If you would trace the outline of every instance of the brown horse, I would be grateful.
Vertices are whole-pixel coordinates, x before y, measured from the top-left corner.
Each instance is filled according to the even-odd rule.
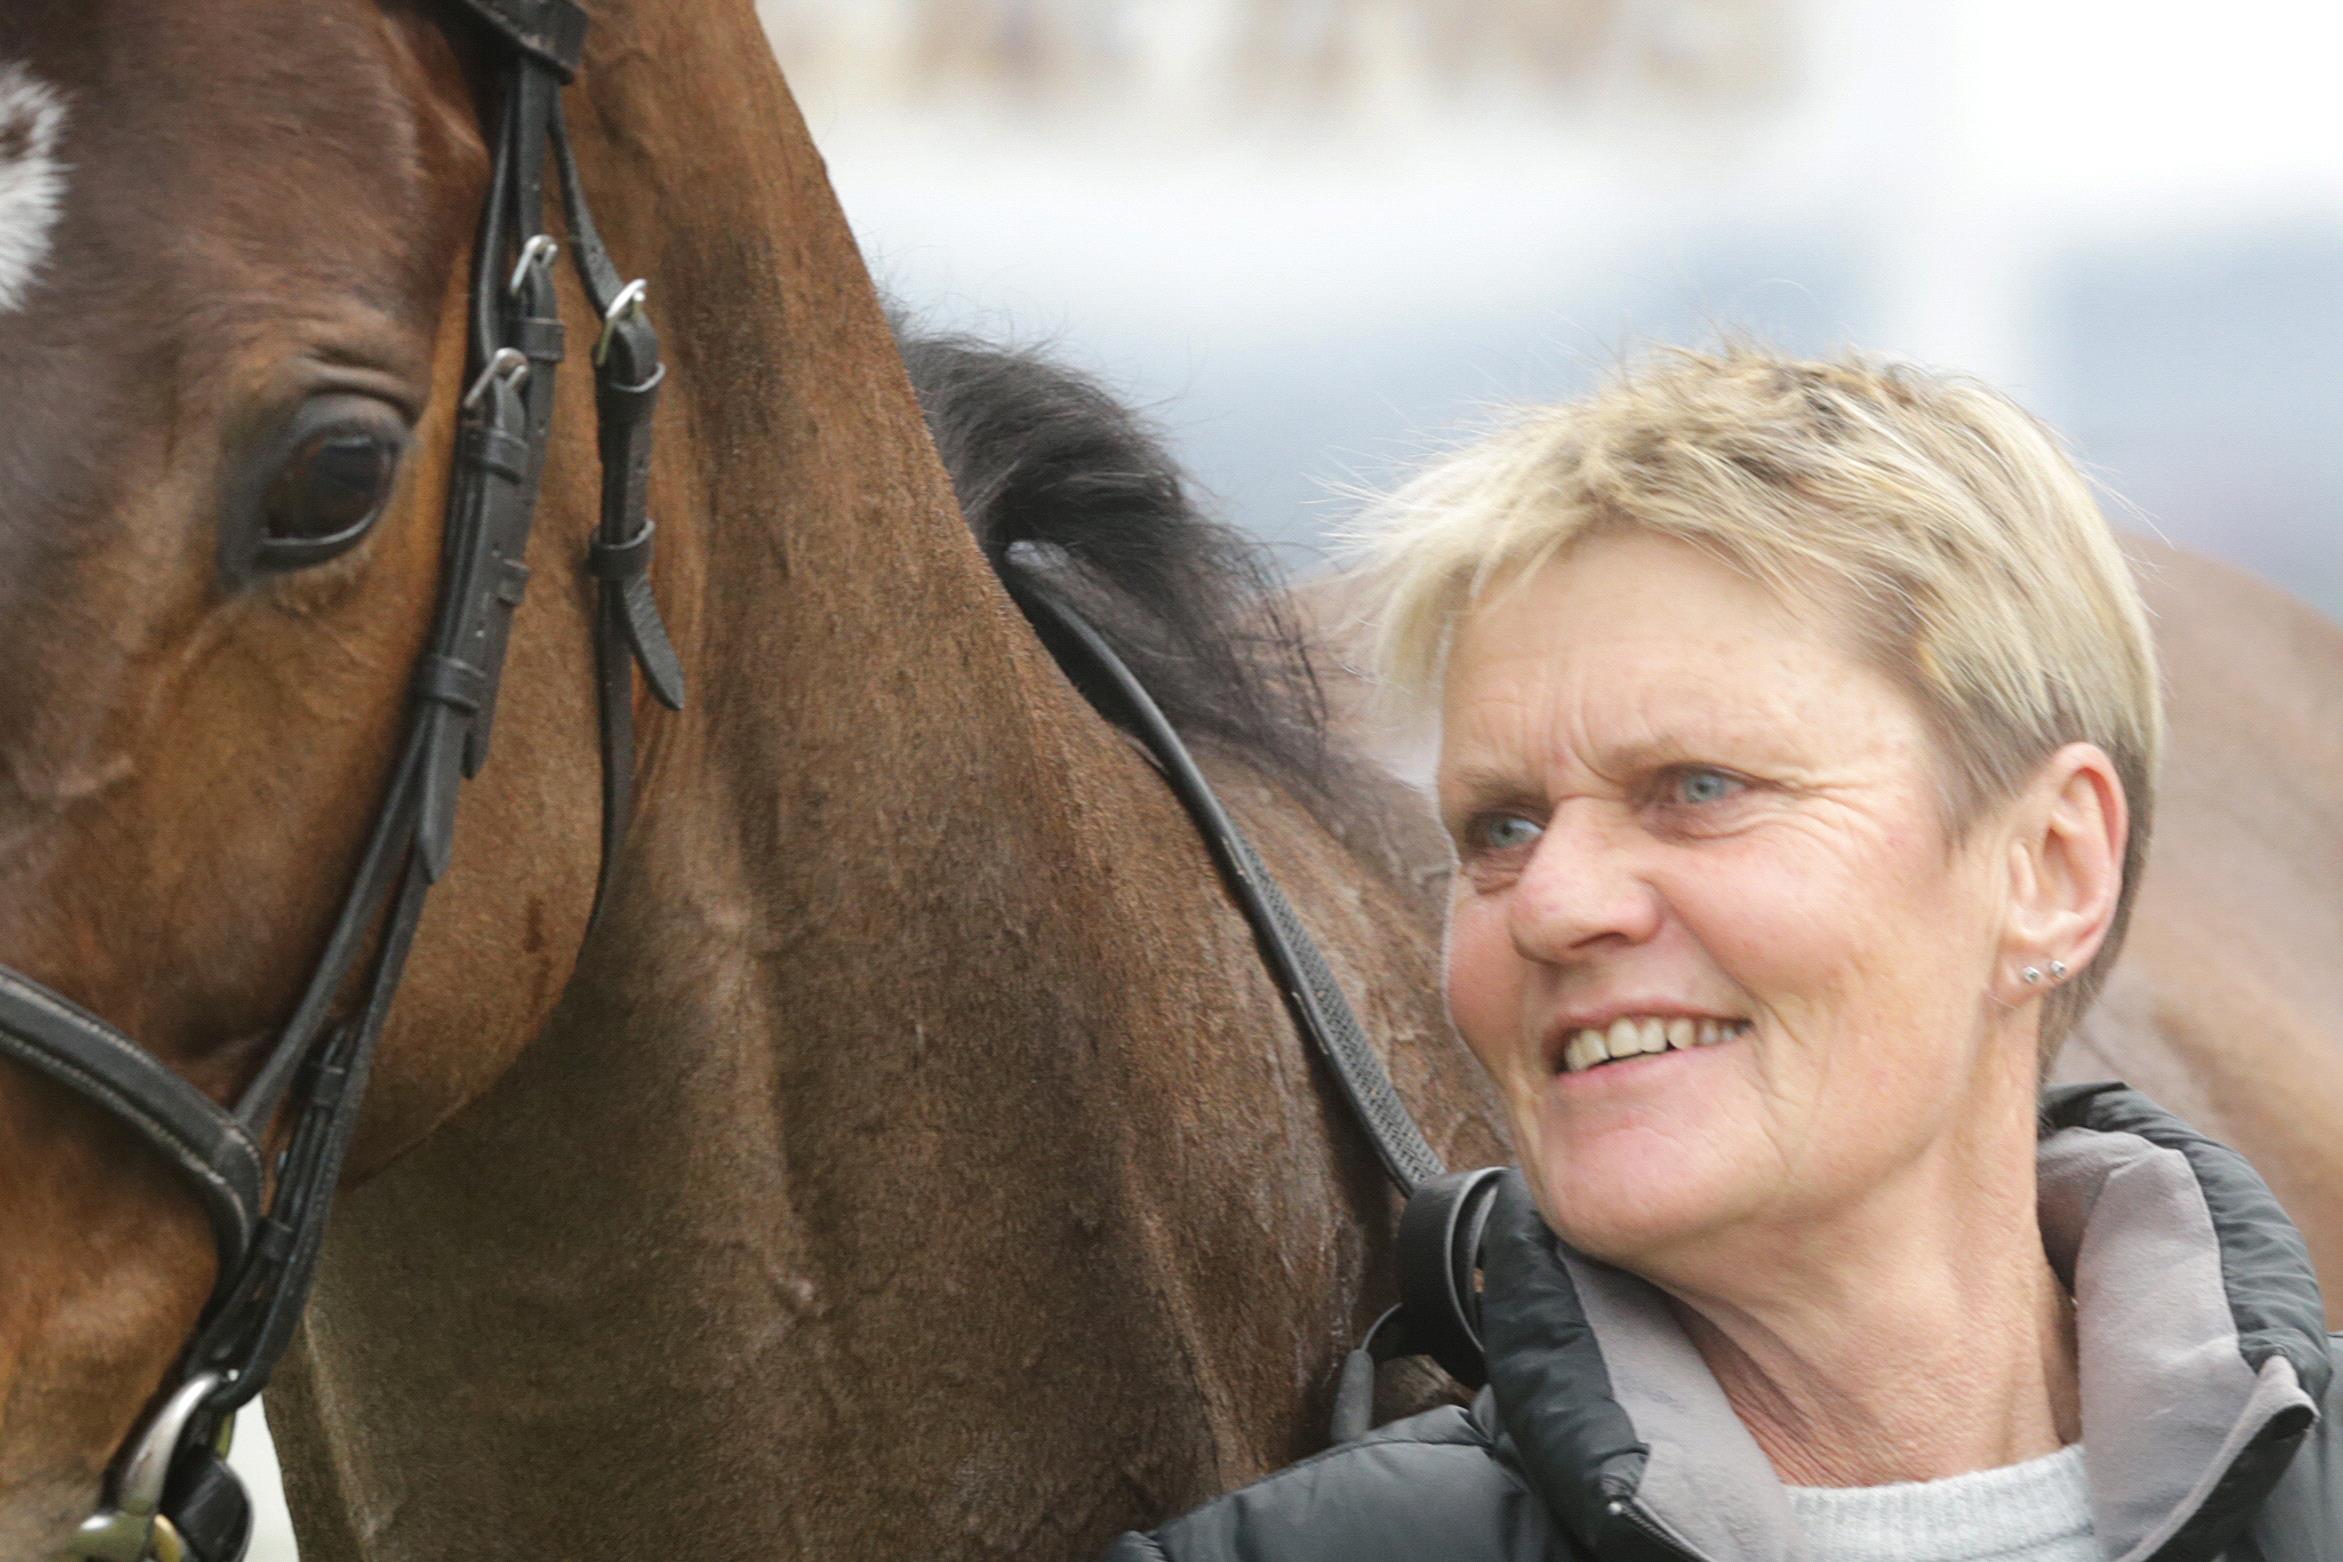
[[[2094,1010],[2079,1024],[2056,1066],[2061,1079],[2122,1077],[2242,1153],[2261,1172],[2304,1233],[2324,1286],[2331,1325],[2343,1329],[2343,736],[2343,628],[2296,600],[2235,570],[2143,538],[2125,539],[2148,604],[2165,675],[2170,736],[2158,796],[2154,844],[2123,954]]]
[[[644,712],[634,831],[590,938],[598,850],[591,585],[580,566],[599,498],[585,353],[568,363],[491,763],[472,788],[392,1018],[305,1340],[271,1394],[306,1555],[1083,1556],[1119,1526],[1201,1497],[1317,1444],[1339,1349],[1371,1316],[1393,1211],[1368,1154],[1298,1042],[1195,833],[1145,760],[1067,685],[971,541],[871,287],[746,1],[606,3],[569,109],[585,182],[621,262],[649,276],[672,368],[652,485],[662,598],[694,692],[686,715]],[[412,0],[37,0],[0,11],[0,960],[112,1020],[218,1099],[237,1090],[304,979],[378,801],[437,581],[473,230],[484,192],[485,41],[449,7]],[[213,1260],[195,1201],[112,1121],[17,1069],[0,1077],[0,1556],[43,1556],[92,1504],[104,1462],[161,1382],[207,1294]],[[1318,795],[1227,741],[1206,760],[1327,947],[1436,1145],[1458,1162],[1499,1154],[1494,1111],[1438,1018],[1430,886],[1397,875],[1390,794]],[[283,437],[319,415],[400,456],[388,503],[363,545],[330,563],[254,580],[223,572],[229,532],[364,489],[370,473]]]

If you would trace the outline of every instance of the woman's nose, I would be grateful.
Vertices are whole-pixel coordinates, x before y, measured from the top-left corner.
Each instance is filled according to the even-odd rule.
[[[1634,945],[1650,939],[1661,924],[1661,898],[1645,876],[1633,848],[1589,809],[1583,812],[1565,807],[1552,814],[1508,900],[1508,930],[1515,950],[1525,959],[1548,964],[1564,963],[1608,941]]]

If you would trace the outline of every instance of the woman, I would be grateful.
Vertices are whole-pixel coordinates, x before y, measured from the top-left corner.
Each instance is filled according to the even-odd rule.
[[[2043,1071],[2113,964],[2144,861],[2161,729],[2155,667],[2142,607],[2102,515],[2051,437],[2003,398],[1970,383],[1859,362],[1797,363],[1739,349],[1674,357],[1575,406],[1526,418],[1403,489],[1373,529],[1386,675],[1439,712],[1438,805],[1458,854],[1446,969],[1454,1021],[1506,1099],[1522,1170],[1501,1195],[1484,1258],[1491,1388],[1474,1404],[1404,1420],[1115,1547],[1118,1562],[1147,1558],[2012,1562],[2306,1562],[2343,1556],[2343,1396],[2304,1244],[2244,1163],[2119,1087],[2038,1093]]]

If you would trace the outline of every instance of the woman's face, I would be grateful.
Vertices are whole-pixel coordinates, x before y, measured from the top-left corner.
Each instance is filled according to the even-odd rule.
[[[1926,1169],[1989,1092],[2007,1093],[2013,1066],[2030,1098],[2032,1064],[1988,999],[2003,921],[2009,843],[1986,827],[1950,856],[1932,795],[1931,749],[1918,711],[1900,689],[1835,644],[1819,613],[1783,600],[1683,542],[1631,533],[1594,536],[1474,608],[1457,633],[1444,690],[1438,802],[1461,858],[1448,936],[1448,995],[1455,1022],[1506,1097],[1519,1152],[1550,1223],[1583,1252],[1650,1271],[1686,1242],[1825,1218]]]

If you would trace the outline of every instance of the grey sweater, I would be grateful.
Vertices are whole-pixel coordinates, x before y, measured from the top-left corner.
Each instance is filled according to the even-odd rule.
[[[1849,1488],[1787,1487],[1787,1494],[1804,1562],[2102,1562],[2093,1534],[2083,1448],[2078,1443],[2053,1454],[2014,1465],[1930,1481]]]

